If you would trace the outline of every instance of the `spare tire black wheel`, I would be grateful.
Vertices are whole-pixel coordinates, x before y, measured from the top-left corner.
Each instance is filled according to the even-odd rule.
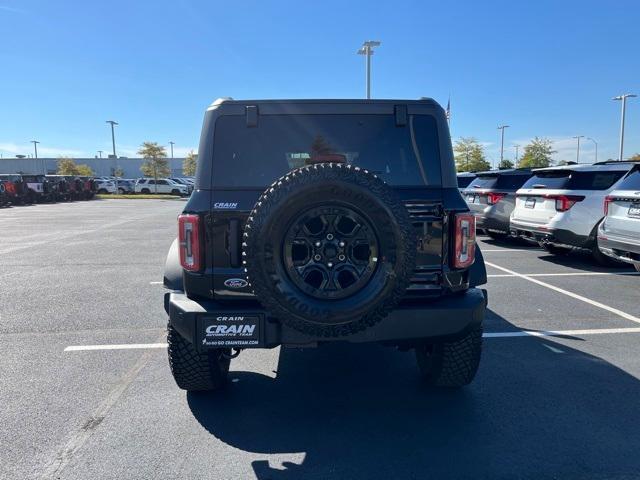
[[[270,313],[284,324],[309,335],[328,337],[346,336],[371,326],[383,319],[404,295],[415,265],[416,237],[408,212],[393,190],[381,179],[368,171],[348,165],[333,163],[322,163],[293,170],[272,184],[260,197],[249,217],[243,235],[243,261],[249,282],[257,298]]]

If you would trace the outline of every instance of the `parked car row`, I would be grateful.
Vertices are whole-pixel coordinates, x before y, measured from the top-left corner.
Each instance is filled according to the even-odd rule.
[[[184,196],[190,195],[194,187],[194,182],[191,177],[161,178],[156,180],[152,178],[144,178],[132,179],[103,176],[95,179],[101,182],[100,193],[109,193],[130,194],[136,193],[149,194],[170,194]]]
[[[98,185],[92,177],[47,175],[0,174],[0,206],[15,205],[63,201],[86,200],[93,198],[98,191]]]
[[[571,165],[530,170],[518,169],[478,172],[462,192],[464,198],[475,215],[477,228],[493,238],[511,236],[535,242],[551,254],[564,254],[575,248],[589,250],[598,263],[628,262],[640,271],[640,163],[609,161],[588,165]],[[470,175],[458,176],[465,183]]]

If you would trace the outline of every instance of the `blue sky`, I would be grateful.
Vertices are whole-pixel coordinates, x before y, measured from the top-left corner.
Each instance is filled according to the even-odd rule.
[[[575,159],[575,135],[591,136],[599,142],[599,158],[617,157],[620,105],[610,97],[625,92],[640,93],[640,37],[638,33],[639,1],[483,1],[350,2],[342,1],[136,1],[0,0],[0,154],[31,153],[30,139],[40,140],[40,156],[94,156],[98,150],[110,151],[110,131],[104,120],[113,119],[120,123],[116,135],[119,154],[133,156],[141,141],[176,142],[176,156],[196,147],[204,109],[214,98],[361,98],[364,93],[364,60],[354,53],[365,38],[383,41],[373,58],[373,96],[379,98],[415,98],[429,95],[444,105],[451,95],[453,137],[474,136],[485,144],[490,159],[499,158],[499,124],[507,123],[505,157],[514,157],[513,143],[525,144],[534,135],[550,137],[555,143],[557,159]],[[626,153],[640,152],[640,98],[628,101]],[[593,159],[593,143],[584,141],[580,160]]]

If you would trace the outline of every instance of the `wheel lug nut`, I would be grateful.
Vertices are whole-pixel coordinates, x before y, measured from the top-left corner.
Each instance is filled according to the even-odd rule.
[[[344,261],[346,257],[344,256],[346,255],[340,254],[338,257],[338,258],[340,261]]]
[[[339,245],[342,249],[345,245],[345,242],[341,241],[340,240]]]
[[[328,240],[333,240],[334,236],[334,235],[330,233],[329,234],[328,233],[326,237],[327,239]]]
[[[321,242],[319,241],[318,240],[315,244],[316,247],[320,247],[321,246]]]
[[[330,269],[333,265],[333,264],[332,262],[328,262],[327,265]]]
[[[321,255],[317,254],[315,255],[314,256],[314,260],[316,261],[320,261],[321,259]]]

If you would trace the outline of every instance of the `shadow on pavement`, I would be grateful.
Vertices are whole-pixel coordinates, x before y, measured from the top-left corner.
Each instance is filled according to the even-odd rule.
[[[586,251],[574,250],[566,254],[560,255],[548,254],[542,250],[538,258],[543,261],[565,267],[578,269],[590,272],[613,272],[634,271],[634,268],[627,264],[622,263],[605,266],[598,264],[594,258]]]
[[[511,338],[507,339],[487,339],[478,379],[469,387],[457,391],[428,389],[419,384],[413,354],[375,345],[332,344],[315,350],[281,349],[277,379],[250,372],[234,371],[230,377],[237,379],[222,395],[188,394],[188,403],[195,417],[213,436],[238,449],[268,455],[305,452],[302,464],[270,465],[268,457],[251,463],[258,480],[320,479],[508,478],[640,478],[640,401],[640,381],[605,360],[562,345],[563,354],[554,353],[540,344],[554,345],[551,338]],[[501,317],[501,331],[514,327]]]

